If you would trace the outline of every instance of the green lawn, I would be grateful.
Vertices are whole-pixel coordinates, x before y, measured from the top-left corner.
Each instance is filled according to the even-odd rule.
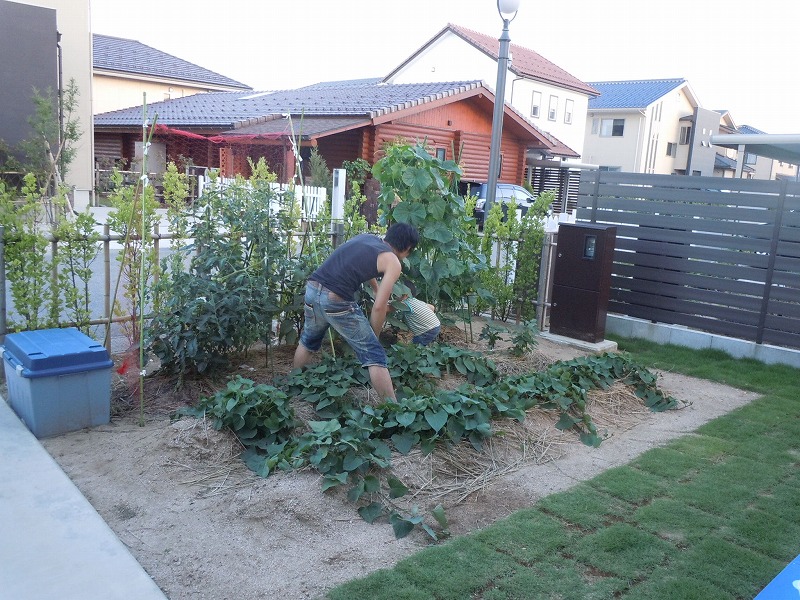
[[[389,568],[331,590],[329,599],[453,600],[548,599],[700,600],[751,599],[800,552],[800,370],[733,358],[719,351],[699,351],[636,340],[615,338],[621,348],[643,365],[680,372],[763,394],[760,399],[660,448],[650,450],[626,466],[614,468],[566,492],[555,494],[481,531],[421,551]]]

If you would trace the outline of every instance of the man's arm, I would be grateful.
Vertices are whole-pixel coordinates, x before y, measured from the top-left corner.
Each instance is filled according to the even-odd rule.
[[[378,270],[384,274],[377,288],[375,295],[374,303],[370,317],[370,323],[377,337],[379,336],[385,321],[388,308],[388,304],[394,284],[398,279],[402,270],[401,264],[397,256],[390,251],[379,254],[377,261]]]

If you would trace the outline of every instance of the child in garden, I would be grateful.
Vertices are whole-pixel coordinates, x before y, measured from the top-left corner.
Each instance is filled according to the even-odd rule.
[[[414,297],[416,290],[414,284],[407,280],[403,282],[410,293],[401,293],[398,301],[404,306],[398,309],[399,315],[411,331],[413,335],[412,341],[418,345],[426,346],[435,340],[440,333],[441,323],[435,312],[435,307]]]

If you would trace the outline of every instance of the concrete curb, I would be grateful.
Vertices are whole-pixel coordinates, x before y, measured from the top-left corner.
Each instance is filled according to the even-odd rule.
[[[606,332],[624,337],[645,339],[661,344],[669,344],[687,347],[694,349],[716,349],[726,352],[736,358],[750,358],[766,364],[783,364],[800,369],[800,351],[793,349],[751,342],[735,338],[693,330],[680,326],[653,322],[636,318],[608,313],[606,323]]]

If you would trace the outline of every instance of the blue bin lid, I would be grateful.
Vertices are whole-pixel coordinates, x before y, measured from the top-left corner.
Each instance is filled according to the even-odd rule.
[[[65,374],[111,367],[113,364],[105,347],[75,328],[53,329],[20,332],[6,335],[3,347],[3,356],[19,371],[21,366],[21,376],[31,378]]]

